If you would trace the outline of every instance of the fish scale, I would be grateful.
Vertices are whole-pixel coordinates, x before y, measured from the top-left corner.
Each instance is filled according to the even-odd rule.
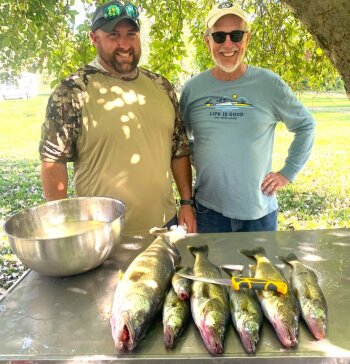
[[[166,348],[171,349],[175,346],[179,338],[190,318],[190,305],[189,300],[183,300],[179,298],[173,287],[171,287],[166,297],[163,307],[163,337],[164,343]]]
[[[285,278],[281,270],[274,266],[265,255],[265,251],[263,247],[258,247],[252,250],[241,250],[240,253],[252,259],[256,260],[255,274],[255,278],[268,279],[286,282],[288,288],[287,293],[283,294],[273,291],[256,291],[259,300],[264,314],[272,325],[282,345],[288,348],[295,347],[298,342],[299,320],[300,312],[299,307],[293,292],[289,287],[289,283]]]
[[[192,284],[191,298],[190,296],[192,316],[196,325],[198,328],[204,343],[209,352],[213,354],[221,354],[224,349],[224,340],[226,331],[226,327],[230,316],[228,295],[226,287],[209,283],[194,281]],[[208,246],[204,245],[199,247],[193,247],[189,246],[188,249],[195,258],[195,262],[193,268],[194,275],[202,277],[217,278],[221,278],[220,270],[208,260]]]
[[[324,296],[318,282],[317,276],[314,272],[299,261],[295,254],[291,254],[286,257],[280,257],[278,258],[292,267],[291,283],[296,296],[299,302],[302,316],[306,323],[310,331],[316,339],[324,339],[326,335],[327,317],[327,304]]]
[[[263,320],[263,317],[257,296],[253,290],[246,288],[241,288],[239,291],[235,290],[231,287],[229,290],[230,304],[231,315],[233,324],[240,337],[243,346],[246,352],[251,354],[256,352],[257,347],[259,340],[259,336]],[[227,266],[221,266],[222,269],[232,276],[236,276],[241,273],[235,269],[231,269]]]
[[[135,258],[129,266],[118,284],[115,292],[110,322],[112,330],[112,334],[116,349],[121,350],[133,350],[143,338],[147,329],[155,315],[161,308],[168,288],[175,270],[175,265],[179,264],[180,256],[177,249],[167,236],[163,235],[157,238],[141,253]]]

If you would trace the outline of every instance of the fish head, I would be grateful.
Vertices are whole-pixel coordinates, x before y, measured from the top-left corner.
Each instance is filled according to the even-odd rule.
[[[174,315],[172,315],[167,321],[167,323],[163,325],[163,335],[165,347],[169,349],[173,348],[175,345],[180,332],[182,330],[183,324],[181,317]]]
[[[299,311],[294,306],[289,307],[288,302],[282,302],[275,312],[277,313],[272,319],[272,323],[278,336],[280,341],[284,347],[289,348],[294,347],[298,344],[299,321]]]
[[[256,351],[257,345],[259,341],[259,334],[260,326],[258,322],[254,321],[247,321],[240,330],[239,333],[244,348],[247,352],[248,353],[255,353]]]
[[[311,332],[315,338],[319,340],[324,339],[326,335],[327,317],[327,313],[324,305],[318,301],[314,301],[309,303],[309,304],[305,311],[304,316],[306,322]]]
[[[173,285],[176,293],[180,300],[185,300],[189,299],[191,290],[191,285],[187,279],[183,279],[185,280],[179,280]]]
[[[145,333],[147,327],[150,323],[149,321],[150,303],[146,300],[141,301],[130,296],[122,305],[119,310],[112,314],[110,321],[112,330],[112,336],[114,340],[115,346],[118,350],[133,350],[141,340]],[[141,306],[143,302],[145,306]]]
[[[120,351],[124,350],[131,350],[137,345],[135,332],[132,318],[128,317],[130,316],[125,312],[117,317],[113,315],[110,320],[112,332],[112,336],[115,344],[116,349]]]
[[[203,317],[203,319],[200,325],[200,329],[201,335],[206,347],[211,354],[219,354],[223,353],[224,345],[224,340],[226,328],[227,315],[225,313],[218,311],[209,310]]]

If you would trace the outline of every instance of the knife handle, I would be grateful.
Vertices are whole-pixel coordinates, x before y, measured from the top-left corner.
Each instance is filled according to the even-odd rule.
[[[268,280],[263,279],[242,277],[243,278],[237,277],[232,277],[231,280],[233,289],[235,290],[239,290],[242,288],[248,288],[258,290],[266,290],[275,291],[286,295],[288,288],[286,283],[282,281],[278,281]]]

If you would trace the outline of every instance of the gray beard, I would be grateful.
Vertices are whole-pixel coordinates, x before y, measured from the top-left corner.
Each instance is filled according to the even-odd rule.
[[[223,71],[226,73],[233,73],[239,66],[239,64],[237,64],[229,66],[224,65],[218,61],[214,58],[214,62],[216,65],[218,67]]]

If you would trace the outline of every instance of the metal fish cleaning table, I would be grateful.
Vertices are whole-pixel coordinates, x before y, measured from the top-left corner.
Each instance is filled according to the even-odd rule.
[[[209,244],[209,259],[216,264],[249,264],[253,262],[236,251],[240,249],[264,246],[268,257],[275,263],[280,263],[274,256],[295,253],[303,262],[318,272],[319,282],[328,303],[328,319],[327,339],[319,342],[313,339],[304,322],[300,323],[299,345],[295,349],[287,349],[283,348],[269,323],[265,320],[263,325],[259,347],[255,355],[249,355],[244,352],[238,336],[230,322],[226,337],[224,354],[215,357],[208,353],[193,322],[190,322],[174,350],[168,351],[163,346],[162,325],[160,314],[152,323],[145,338],[133,352],[123,353],[116,352],[112,340],[109,318],[119,269],[125,270],[135,256],[141,252],[153,239],[152,237],[124,238],[123,243],[117,247],[112,259],[92,271],[76,276],[64,278],[50,278],[31,271],[24,275],[0,302],[0,363],[27,361],[31,363],[48,361],[52,363],[59,362],[174,363],[185,363],[190,360],[194,363],[281,363],[350,363],[350,229],[345,229],[308,231],[243,233],[211,234],[190,235],[177,243],[182,257],[182,265],[192,265],[194,260],[187,249],[187,245],[196,245]],[[282,269],[289,277],[290,270],[287,266]]]

